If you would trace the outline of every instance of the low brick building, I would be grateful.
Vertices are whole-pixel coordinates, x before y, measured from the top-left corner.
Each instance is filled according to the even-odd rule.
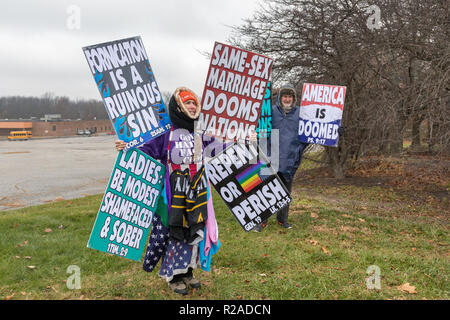
[[[89,130],[92,132],[101,133],[105,133],[110,132],[114,130],[112,124],[110,120],[80,120],[78,121],[72,121],[38,122],[33,122],[33,126],[32,131],[34,137],[57,136],[70,136],[77,135],[77,130]]]
[[[25,121],[21,120],[11,121],[1,120],[0,118],[0,137],[5,137],[9,136],[10,131],[25,131],[32,130],[32,126],[34,124],[30,121]]]
[[[31,130],[34,137],[47,137],[72,136],[77,135],[78,130],[89,130],[96,133],[108,133],[114,131],[113,126],[110,120],[68,120],[50,121],[28,120],[15,120],[13,121],[0,119],[0,137],[7,137],[11,131]]]

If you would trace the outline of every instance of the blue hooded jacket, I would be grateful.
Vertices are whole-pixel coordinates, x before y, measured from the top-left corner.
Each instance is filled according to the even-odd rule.
[[[298,137],[299,123],[299,107],[295,105],[297,100],[294,86],[288,85],[281,88],[277,98],[277,103],[272,108],[272,134],[268,142],[268,153],[271,154],[271,145],[274,144],[279,146],[279,166],[278,173],[281,173],[287,181],[292,181],[295,174],[301,162],[303,151],[309,145],[306,143],[300,142]],[[281,103],[281,95],[286,93],[287,91],[294,96],[294,106],[289,112],[285,113],[280,105]],[[275,141],[277,140],[273,133],[275,129],[279,129],[279,141]]]

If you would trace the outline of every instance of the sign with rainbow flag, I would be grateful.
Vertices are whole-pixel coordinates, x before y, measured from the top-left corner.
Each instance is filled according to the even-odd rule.
[[[288,205],[292,199],[287,189],[271,166],[267,158],[256,144],[248,143],[232,143],[225,150],[209,160],[206,164],[208,178],[245,231],[250,231],[257,225]]]

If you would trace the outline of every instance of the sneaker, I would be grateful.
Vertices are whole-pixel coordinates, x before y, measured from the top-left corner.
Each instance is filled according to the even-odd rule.
[[[200,281],[192,276],[190,277],[183,277],[182,279],[185,284],[185,285],[189,285],[191,288],[196,289],[200,288],[201,286],[201,285]]]
[[[256,225],[252,230],[252,231],[257,232],[261,232],[262,230],[262,226],[260,225]]]
[[[260,224],[262,228],[265,228],[267,226],[268,222],[263,222]]]
[[[170,288],[174,291],[173,292],[184,295],[186,295],[188,292],[187,288],[184,282],[183,281],[180,281],[176,282],[170,282],[168,283]]]
[[[282,223],[283,222],[278,221],[278,224],[282,227],[286,229],[290,229],[292,228],[292,224],[291,226],[290,224],[286,222]]]

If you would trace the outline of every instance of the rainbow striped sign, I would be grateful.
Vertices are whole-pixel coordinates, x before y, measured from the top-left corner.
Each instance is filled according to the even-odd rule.
[[[259,175],[260,170],[265,167],[267,167],[267,164],[260,160],[255,164],[253,164],[242,172],[236,176],[236,178],[242,187],[245,192],[248,192],[261,183],[262,181]]]

